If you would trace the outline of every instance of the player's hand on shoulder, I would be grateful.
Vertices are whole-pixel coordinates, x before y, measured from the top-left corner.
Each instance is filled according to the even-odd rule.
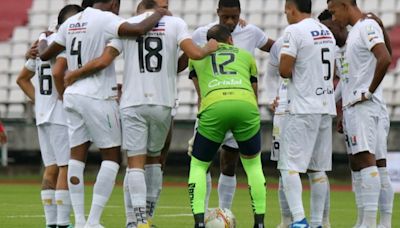
[[[40,41],[36,40],[37,41],[33,42],[31,46],[26,53],[25,56],[26,59],[36,59],[36,58],[38,55],[38,42]]]
[[[238,22],[238,25],[242,28],[246,27],[248,25],[247,21],[241,18],[240,18]]]
[[[210,53],[214,52],[218,50],[218,42],[214,39],[210,39],[206,45],[208,52]]]
[[[172,13],[167,9],[160,7],[159,6],[156,10],[156,12],[157,12],[164,16],[172,16]]]

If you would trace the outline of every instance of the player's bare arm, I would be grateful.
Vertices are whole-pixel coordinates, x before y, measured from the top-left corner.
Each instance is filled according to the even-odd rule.
[[[191,78],[195,88],[197,95],[198,99],[197,104],[198,110],[200,110],[201,102],[201,95],[200,88],[198,80],[197,75],[192,75],[192,77]],[[196,74],[194,70],[189,74]]]
[[[257,81],[253,82],[251,83],[256,99],[258,103],[258,85]],[[251,78],[255,78],[257,77],[252,76]]]
[[[212,53],[217,50],[218,50],[218,43],[215,39],[210,39],[207,44],[203,47],[202,48],[195,44],[192,39],[184,39],[180,44],[181,49],[182,49],[187,56],[189,58],[195,60],[199,60]]]
[[[268,40],[263,47],[260,48],[260,50],[267,52],[269,52],[271,48],[275,41],[271,39],[268,39]]]
[[[89,62],[82,67],[76,70],[69,72],[67,72],[65,77],[64,80],[64,86],[66,87],[72,85],[75,81],[79,79],[87,76],[92,75],[104,69],[109,66],[120,53],[114,48],[112,47],[106,47],[102,55],[99,57]]]
[[[67,71],[68,67],[67,63],[67,59],[63,57],[58,57],[52,69],[53,79],[54,77],[54,83],[58,93],[60,94],[60,98],[61,100],[65,90],[64,84],[64,80],[65,72]]]
[[[375,70],[374,77],[369,88],[369,91],[372,95],[380,84],[384,77],[390,64],[391,64],[391,57],[384,43],[379,43],[372,48],[372,51],[377,61]],[[363,100],[371,98],[366,94],[363,95]]]
[[[24,66],[18,77],[16,81],[16,82],[18,85],[29,98],[34,102],[35,102],[35,89],[31,81],[32,77],[34,77],[35,74],[36,73],[29,70],[25,67]]]
[[[139,23],[125,23],[121,24],[118,30],[118,35],[121,37],[140,36],[145,34],[153,28],[163,16],[170,15],[172,14],[166,9],[162,8],[157,8],[153,14],[141,22]]]
[[[291,78],[292,76],[292,74],[293,68],[295,64],[296,58],[295,58],[291,56],[286,54],[282,54],[280,60],[279,70],[281,77],[286,78]]]
[[[185,53],[184,53],[179,57],[178,62],[177,72],[179,73],[183,71],[188,67],[188,63],[189,59]]]
[[[52,58],[56,56],[61,53],[61,52],[65,50],[65,47],[55,42],[53,42],[50,46],[41,52],[39,49],[39,56],[42,61],[47,61]]]
[[[35,59],[37,57],[38,53],[38,41],[34,41],[36,42],[33,42],[31,46],[28,50],[25,55],[25,58],[26,60],[31,59]]]

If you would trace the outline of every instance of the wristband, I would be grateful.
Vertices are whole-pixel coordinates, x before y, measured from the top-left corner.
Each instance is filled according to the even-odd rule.
[[[368,100],[370,100],[372,98],[372,94],[368,89],[368,91],[364,93],[365,98]]]
[[[0,133],[6,132],[5,131],[5,129],[3,124],[1,122],[0,125]]]
[[[46,39],[47,37],[45,33],[41,33],[38,40],[39,40],[39,42]]]

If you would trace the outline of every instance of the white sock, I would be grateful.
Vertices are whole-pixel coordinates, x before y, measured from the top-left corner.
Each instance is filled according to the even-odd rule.
[[[70,194],[71,202],[74,211],[75,219],[75,224],[84,224],[86,223],[84,203],[84,179],[83,174],[85,166],[85,163],[82,162],[77,160],[69,160],[68,167],[68,186]],[[71,178],[77,178],[78,183],[71,183]]]
[[[230,177],[232,176],[227,176],[221,173],[219,178],[218,187],[219,204],[219,208],[225,209],[223,208],[231,209],[232,203],[236,188],[237,183],[236,176]]]
[[[327,194],[328,188],[328,178],[325,172],[315,172],[313,173],[308,173],[309,180],[310,184],[311,193],[310,204],[310,224],[313,228],[314,227],[322,226],[323,214],[325,207],[325,202]]]
[[[283,227],[288,227],[293,221],[292,222],[292,217],[288,203],[285,195],[284,188],[281,177],[279,177],[279,187],[278,191],[279,201],[281,213],[281,224],[285,226]]]
[[[136,222],[136,216],[135,218],[133,207],[131,201],[129,189],[128,180],[128,170],[126,170],[126,171],[123,183],[124,198],[124,202],[126,217],[126,224],[128,224],[132,222]]]
[[[363,220],[364,214],[364,210],[362,201],[361,196],[361,172],[359,171],[352,171],[352,184],[353,190],[355,194],[355,199],[358,212],[357,217],[357,219],[355,227],[357,227],[361,225]]]
[[[145,224],[147,223],[146,212],[146,185],[144,171],[145,170],[133,168],[128,170],[128,182],[132,205],[134,209],[134,211],[136,218],[138,224]]]
[[[206,212],[209,206],[209,201],[212,189],[212,180],[210,172],[207,172],[206,177],[206,189],[205,206],[205,210]]]
[[[327,183],[328,187],[326,193],[325,205],[323,213],[323,227],[329,225],[330,225],[330,188],[329,179],[327,179]]]
[[[363,221],[362,225],[368,227],[376,227],[376,221],[378,206],[379,197],[381,186],[379,174],[378,170],[376,166],[372,166],[363,169],[360,171],[361,175],[361,197],[364,209],[364,214]]]
[[[57,206],[57,225],[60,226],[65,226],[70,224],[71,203],[69,192],[68,190],[56,190],[55,193],[55,198]]]
[[[147,191],[146,200],[146,213],[149,218],[153,218],[156,207],[156,205],[158,201],[162,187],[163,178],[161,168],[161,164],[153,164],[149,165],[145,165],[145,179]]]
[[[114,187],[117,174],[118,173],[119,165],[118,163],[111,161],[107,160],[102,162],[100,169],[97,176],[93,191],[93,198],[91,207],[90,212],[88,218],[88,225],[95,225],[100,224],[100,219],[104,208],[110,197]]]
[[[57,207],[55,203],[55,192],[56,191],[48,189],[50,190],[42,190],[41,193],[41,198],[44,209],[46,224],[47,225],[57,225]]]
[[[305,218],[305,215],[302,200],[302,185],[299,173],[291,171],[283,170],[281,170],[282,183],[283,183],[285,195],[293,217],[293,221],[296,222],[301,220]]]
[[[387,228],[391,228],[392,212],[393,208],[394,192],[388,172],[386,167],[381,167],[379,168],[378,169],[379,173],[381,182],[381,188],[379,200],[380,222],[379,224]]]

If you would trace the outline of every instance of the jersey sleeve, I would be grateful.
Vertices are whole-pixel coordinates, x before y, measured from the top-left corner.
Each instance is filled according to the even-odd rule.
[[[177,28],[176,32],[177,42],[179,46],[181,42],[186,39],[190,39],[191,37],[191,36],[188,30],[188,26],[186,22],[185,23],[182,19],[178,18],[177,21],[177,25],[176,23]]]
[[[256,63],[256,59],[255,61],[254,57],[250,56],[252,57],[248,57],[250,58],[250,75],[256,77],[258,77],[258,71]]]
[[[108,47],[112,47],[118,51],[120,53],[124,52],[123,51],[123,41],[119,39],[112,39],[107,45]]]
[[[36,60],[32,59],[28,59],[25,64],[25,68],[32,72],[35,72],[36,70],[35,71],[36,67]]]
[[[257,48],[262,48],[267,42],[269,38],[267,36],[259,27],[255,26],[254,27],[254,33],[253,31],[255,41],[256,43]]]
[[[360,32],[361,38],[362,39],[364,43],[370,51],[372,50],[374,46],[380,43],[384,43],[383,33],[381,29],[378,24],[374,21],[372,20],[368,20],[368,23],[365,23],[365,26],[362,27]]]
[[[280,47],[278,41],[276,41],[272,46],[269,53],[270,55],[269,64],[273,66],[279,66],[279,61]]]
[[[290,26],[285,29],[282,47],[281,50],[280,55],[284,54],[289,55],[296,58],[297,56],[298,51],[299,47],[296,35],[297,34],[295,30],[292,26]]]
[[[54,42],[56,42],[56,43],[65,47],[66,45],[66,41],[67,27],[67,23],[63,23],[58,30],[58,31],[55,38]]]
[[[107,13],[105,19],[104,17],[106,24],[105,22],[104,28],[106,33],[110,36],[114,38],[115,38],[119,37],[118,32],[120,25],[127,22],[120,17],[112,13],[108,12]]]

